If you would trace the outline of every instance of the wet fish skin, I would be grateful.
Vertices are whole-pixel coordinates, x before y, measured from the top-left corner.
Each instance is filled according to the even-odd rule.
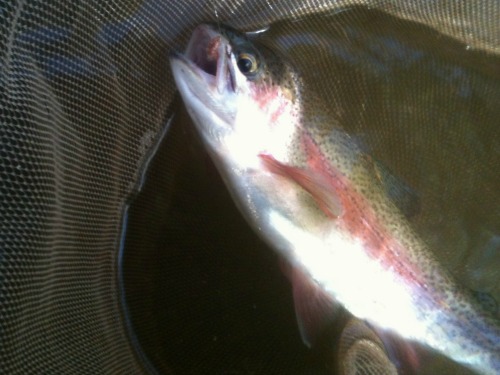
[[[461,289],[443,269],[387,196],[365,155],[346,133],[334,126],[335,116],[314,94],[309,92],[297,72],[278,55],[264,47],[257,47],[235,31],[202,24],[195,30],[185,53],[172,56],[171,65],[176,84],[195,125],[237,205],[255,231],[294,266],[310,277],[316,285],[360,319],[431,347],[452,359],[484,374],[500,374],[500,329],[498,322],[480,308],[468,292]]]

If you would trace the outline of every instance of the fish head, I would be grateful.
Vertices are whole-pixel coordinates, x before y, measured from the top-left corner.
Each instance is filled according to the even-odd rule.
[[[286,64],[272,51],[262,46],[257,47],[243,35],[229,29],[203,23],[195,29],[184,54],[174,53],[170,59],[173,75],[186,107],[198,131],[216,162],[231,163],[231,168],[244,169],[252,168],[259,169],[259,154],[269,154],[282,161],[287,161],[293,151],[291,145],[299,119],[300,110],[299,106],[298,77],[290,66]]]

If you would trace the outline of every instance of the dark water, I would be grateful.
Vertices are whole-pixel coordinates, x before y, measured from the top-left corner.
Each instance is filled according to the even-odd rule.
[[[122,266],[125,296],[132,329],[143,352],[161,373],[171,369],[177,373],[246,373],[278,371],[285,365],[291,370],[304,367],[312,356],[301,343],[296,326],[289,284],[281,274],[274,254],[250,231],[231,201],[221,180],[192,130],[187,127],[187,114],[177,113],[182,120],[173,122],[148,169],[144,185],[128,209],[128,220]],[[166,161],[171,168],[166,170]]]
[[[500,61],[495,57],[469,47],[423,26],[394,18],[372,10],[354,9],[335,15],[320,15],[298,21],[276,24],[259,37],[262,42],[280,50],[297,66],[311,90],[321,95],[337,112],[336,125],[344,127],[374,157],[386,166],[396,177],[418,194],[419,210],[410,219],[415,228],[436,252],[443,264],[467,287],[489,293],[498,299],[500,295],[500,195],[498,169],[500,162]],[[209,373],[226,374],[275,373],[318,374],[329,373],[333,367],[332,353],[324,350],[310,351],[303,346],[297,330],[289,284],[280,271],[276,256],[250,230],[235,208],[223,184],[205,152],[179,102],[173,104],[175,115],[144,173],[144,178],[127,209],[120,266],[125,316],[128,320],[132,339],[148,363],[160,373]],[[469,373],[430,353],[423,352],[420,373]]]

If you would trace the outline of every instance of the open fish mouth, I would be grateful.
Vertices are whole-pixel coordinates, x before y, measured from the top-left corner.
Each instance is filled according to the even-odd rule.
[[[192,72],[205,81],[208,86],[212,89],[216,89],[221,94],[228,90],[235,91],[235,79],[234,58],[231,53],[232,49],[228,40],[220,33],[216,31],[209,25],[200,25],[195,29],[184,54],[174,54],[173,58],[181,60]]]

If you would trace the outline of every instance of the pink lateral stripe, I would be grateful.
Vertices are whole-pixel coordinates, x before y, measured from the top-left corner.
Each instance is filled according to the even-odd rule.
[[[323,176],[335,193],[342,207],[342,213],[337,219],[339,224],[354,237],[361,240],[366,251],[375,259],[379,260],[386,269],[391,268],[410,285],[417,285],[426,290],[424,278],[417,266],[410,263],[401,244],[391,234],[378,219],[369,201],[356,190],[352,184],[342,173],[326,160],[316,143],[308,133],[304,131],[303,138],[303,145],[308,158],[307,163],[312,170]]]

